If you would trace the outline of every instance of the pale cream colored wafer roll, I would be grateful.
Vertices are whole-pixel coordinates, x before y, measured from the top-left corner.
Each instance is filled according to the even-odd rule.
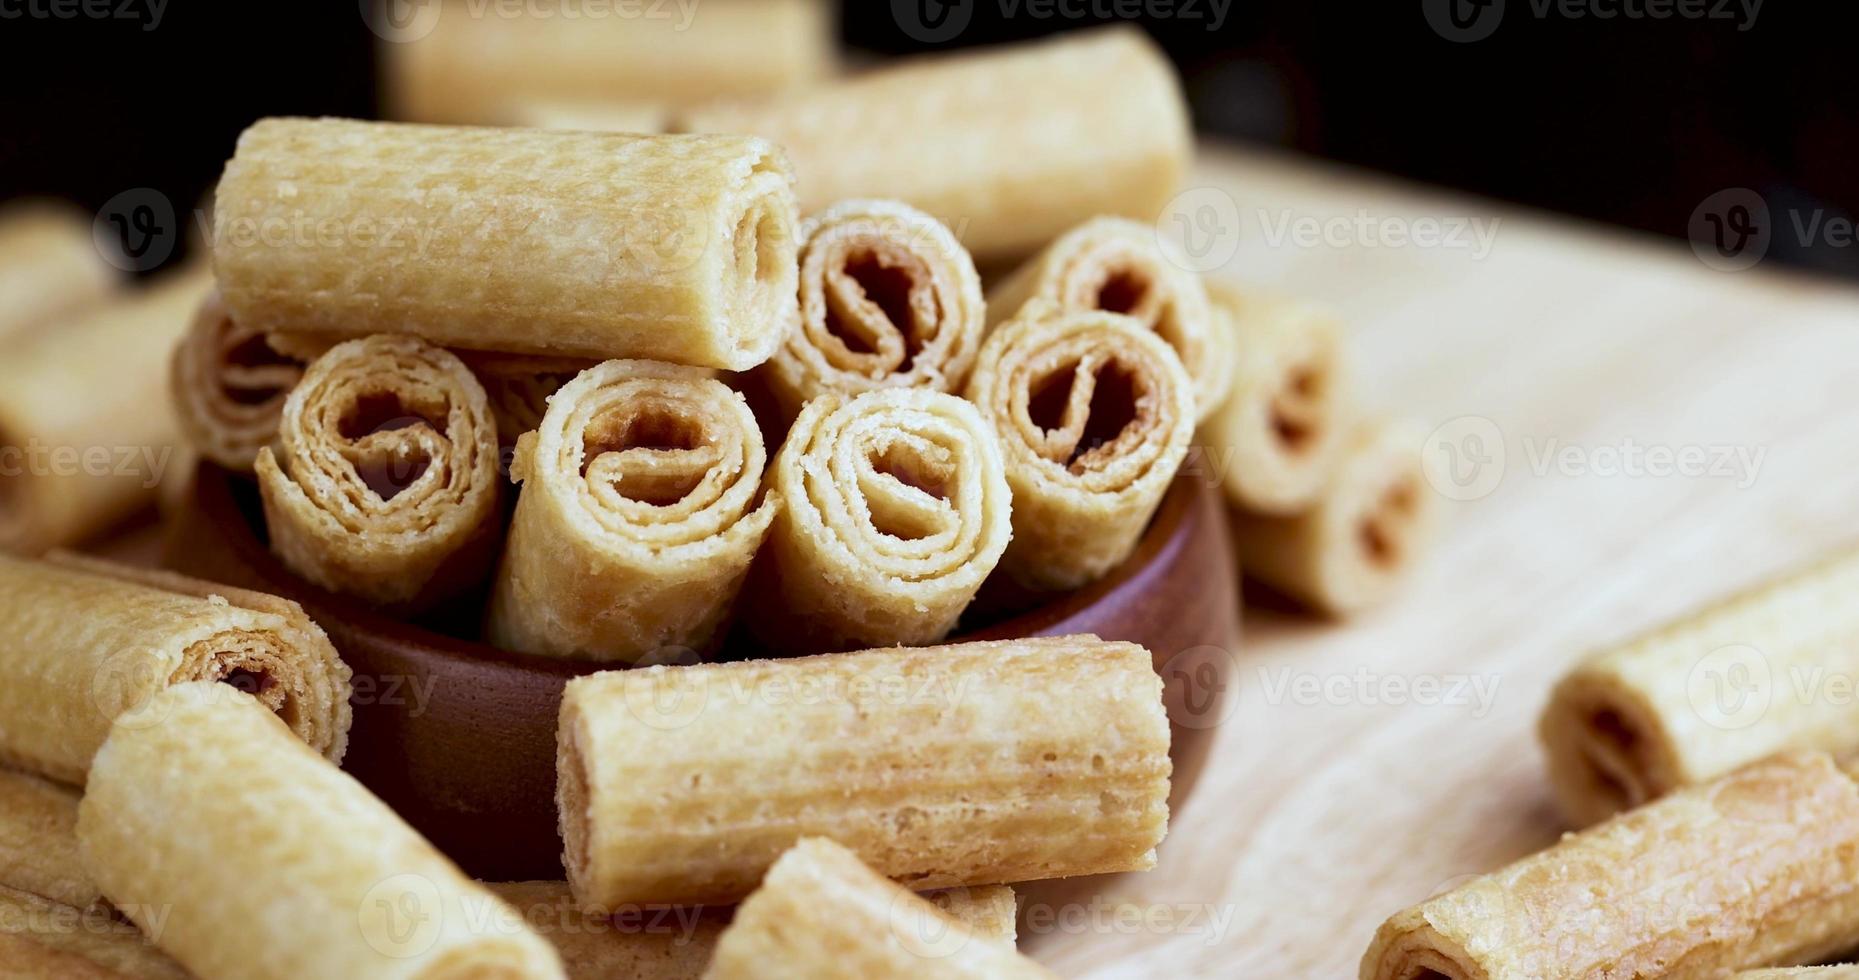
[[[1657,977],[1663,980],[1708,980],[1746,968],[1814,963],[1859,944],[1859,788],[1825,753],[1780,755],[1636,809],[1391,917],[1379,930],[1361,964],[1361,980],[1566,980],[1602,977]]]
[[[980,347],[986,316],[980,281],[971,257],[945,226],[920,210],[894,201],[842,201],[811,217],[801,226],[799,326],[762,370],[769,389],[790,417],[807,401],[825,392],[850,394],[887,387],[910,387],[959,392]]]
[[[0,886],[0,978],[26,980],[190,980],[191,975],[154,945],[141,931],[103,906],[76,908],[45,900],[38,896]]]
[[[80,909],[99,905],[102,895],[79,863],[75,833],[79,791],[26,773],[0,769],[0,886]]]
[[[284,401],[303,375],[304,362],[273,351],[261,332],[240,326],[230,317],[216,292],[204,301],[172,357],[170,392],[182,432],[197,453],[222,467],[250,473],[260,449],[275,444]]]
[[[647,102],[532,99],[510,104],[508,112],[509,122],[514,125],[540,129],[649,134],[665,133],[670,128],[671,110],[667,106]]]
[[[0,557],[0,673],[0,762],[79,785],[114,718],[126,714],[139,721],[153,717],[146,703],[164,687],[196,680],[220,681],[252,693],[316,750],[338,762],[346,750],[350,720],[350,672],[319,627],[292,601],[163,572],[131,568],[93,559],[62,555],[40,561]]]
[[[1859,676],[1859,550],[1849,550],[1781,580],[1760,586],[1588,657],[1560,680],[1538,724],[1552,783],[1564,813],[1576,825],[1585,825],[1786,748],[1824,749],[1843,754],[1859,750],[1859,711],[1838,691]]]
[[[875,872],[844,847],[820,836],[801,840],[774,863],[758,889],[744,902],[717,943],[716,952],[704,976],[710,980],[732,980],[771,977],[845,978],[851,980],[886,978],[1048,978],[1054,976],[1008,946],[979,937],[963,923]]]
[[[79,813],[78,834],[83,860],[107,897],[171,956],[197,975],[232,980],[295,980],[299,978],[557,978],[565,975],[553,949],[496,896],[468,878],[365,788],[304,745],[256,700],[218,684],[190,683],[168,688],[152,699],[153,725],[117,724],[100,750]]]
[[[105,301],[117,287],[118,277],[102,258],[93,241],[91,227],[76,208],[44,202],[29,202],[0,208],[0,344],[49,323],[72,317]]]
[[[905,884],[974,885],[1149,868],[1167,824],[1169,730],[1149,653],[1137,645],[1073,636],[607,672],[569,682],[559,728],[558,791],[568,879],[583,904],[728,902],[744,897],[783,851],[804,835],[830,834],[879,871]]]
[[[1374,421],[1359,424],[1348,436],[1328,485],[1308,510],[1279,518],[1236,510],[1231,527],[1240,566],[1248,575],[1316,611],[1335,617],[1349,616],[1384,601],[1412,571],[1430,545],[1439,521],[1440,503],[1424,481],[1419,450],[1424,434],[1405,423]]]
[[[936,391],[890,388],[846,398],[828,393],[810,401],[794,424],[775,462],[769,488],[779,507],[747,594],[754,635],[770,649],[793,653],[844,650],[876,645],[933,643],[947,635],[1005,551],[1012,529],[1013,508],[998,441],[974,406],[953,395]]]
[[[272,549],[296,573],[326,589],[394,609],[420,611],[483,582],[496,555],[499,510],[498,435],[483,388],[456,356],[411,337],[380,335],[341,344],[313,362],[284,404],[278,451],[262,448],[255,465]]]
[[[1187,112],[1175,72],[1165,56],[1136,29],[1115,28],[1003,49],[928,58],[758,104],[719,105],[689,112],[680,127],[693,131],[751,133],[781,143],[794,161],[802,209],[808,213],[847,198],[886,198],[906,201],[948,224],[978,260],[993,261],[1023,257],[1089,217],[1114,214],[1150,222],[1173,196],[1187,165],[1191,143]]]
[[[17,339],[0,352],[0,550],[34,553],[80,541],[152,505],[182,437],[170,403],[166,366],[171,353],[212,284],[204,269],[166,274],[152,286]]]
[[[548,406],[548,399],[565,384],[595,363],[582,359],[499,354],[458,350],[457,355],[471,370],[485,390],[489,406],[496,423],[500,444],[512,447],[521,435],[534,430],[540,425]]]
[[[779,505],[761,492],[766,453],[761,430],[743,398],[701,369],[644,361],[610,361],[587,370],[554,394],[539,429],[519,442],[512,476],[524,484],[496,578],[485,632],[492,644],[523,652],[611,661],[664,661],[712,651],[720,641],[738,592]]]
[[[1013,537],[1001,567],[1017,583],[1036,590],[1068,590],[1097,579],[1130,555],[1187,453],[1195,424],[1193,384],[1176,354],[1162,339],[1128,316],[1098,311],[1060,313],[1038,303],[988,336],[967,393],[1000,437],[1013,499]]]
[[[236,321],[252,329],[352,337],[376,333],[412,334],[445,347],[586,358],[637,357],[743,371],[769,358],[793,323],[796,307],[796,214],[788,166],[780,150],[764,140],[737,136],[648,136],[279,118],[263,120],[244,131],[216,194],[214,266],[227,307]]]

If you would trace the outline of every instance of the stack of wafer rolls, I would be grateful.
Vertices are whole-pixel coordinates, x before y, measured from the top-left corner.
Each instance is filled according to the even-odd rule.
[[[195,452],[221,466],[250,473],[260,450],[275,443],[285,400],[303,376],[304,361],[273,351],[260,331],[243,327],[232,319],[216,292],[204,300],[187,333],[173,351],[171,371],[171,393],[181,430]]]
[[[75,208],[35,202],[0,208],[0,345],[35,328],[78,314],[89,307],[101,304],[116,288],[117,276],[97,252],[89,225]]]

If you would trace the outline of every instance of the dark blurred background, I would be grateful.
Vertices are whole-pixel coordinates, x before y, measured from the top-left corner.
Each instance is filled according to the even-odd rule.
[[[1853,20],[1847,4],[1741,0],[1371,0],[1352,4],[1248,0],[851,0],[841,14],[841,37],[852,48],[889,55],[1023,39],[1118,19],[1134,19],[1160,41],[1182,69],[1198,126],[1206,134],[1277,146],[1442,185],[1681,238],[1701,201],[1726,187],[1753,188],[1775,209],[1851,218],[1859,211],[1859,88]],[[0,0],[0,73],[8,96],[0,113],[0,198],[52,194],[93,210],[123,190],[153,186],[185,210],[209,188],[240,130],[258,116],[281,114],[376,115],[375,40],[354,0],[315,3],[212,4],[158,0]],[[1825,239],[1810,245],[1777,235],[1767,260],[1859,277],[1859,247]],[[920,42],[899,21],[966,17],[966,27],[947,43]],[[110,10],[109,17],[57,16],[60,9]]]

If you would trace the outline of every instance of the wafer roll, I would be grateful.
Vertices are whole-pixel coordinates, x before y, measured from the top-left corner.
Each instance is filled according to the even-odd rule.
[[[847,198],[888,198],[909,202],[951,227],[977,259],[992,261],[1024,257],[1080,222],[1097,215],[1121,215],[1149,222],[1175,193],[1191,152],[1188,116],[1174,70],[1159,50],[1135,29],[1115,28],[983,53],[936,56],[759,104],[720,105],[686,113],[681,127],[693,131],[751,133],[784,145],[794,162],[802,208],[807,213]]]
[[[809,403],[797,419],[775,461],[769,490],[780,506],[747,594],[753,613],[748,619],[759,640],[771,649],[795,653],[854,649],[872,645],[933,643],[947,635],[1008,546],[1013,512],[998,441],[973,406],[952,394],[916,389],[884,389],[847,398],[825,394]]]
[[[549,397],[593,363],[583,359],[542,357],[461,351],[457,354],[484,387],[501,446],[514,446],[520,435],[538,428],[547,409]]]
[[[1310,508],[1292,516],[1274,517],[1238,511],[1233,514],[1232,532],[1241,567],[1248,575],[1316,611],[1338,617],[1354,614],[1383,601],[1406,577],[1429,545],[1439,518],[1439,503],[1424,482],[1419,451],[1423,435],[1404,424],[1372,422],[1361,424],[1348,436],[1328,486]]]
[[[73,908],[0,885],[0,977],[24,980],[191,980],[191,975],[160,950],[134,926],[122,921],[105,907]]]
[[[911,387],[958,392],[973,365],[986,322],[979,276],[968,253],[942,223],[908,205],[885,201],[845,201],[809,218],[803,225],[800,258],[800,325],[763,369],[769,388],[791,417],[807,401],[825,392],[851,394],[886,387]]]
[[[0,762],[80,786],[112,720],[127,712],[134,723],[155,719],[145,702],[164,687],[195,680],[220,681],[252,693],[313,748],[338,762],[345,752],[350,721],[350,672],[319,627],[292,601],[164,573],[60,554],[42,562],[0,557],[0,669]]]
[[[1844,754],[1859,750],[1859,716],[1849,695],[1859,667],[1859,551],[1851,549],[1782,580],[1763,585],[1587,658],[1559,682],[1539,722],[1553,786],[1564,813],[1579,826],[1787,748],[1822,749]]]
[[[198,454],[228,469],[251,472],[260,449],[275,444],[285,399],[303,376],[303,361],[272,351],[261,332],[235,324],[216,292],[204,301],[172,357],[170,393],[183,434]]]
[[[182,965],[205,978],[291,980],[308,977],[547,978],[564,976],[556,953],[502,901],[470,879],[358,783],[307,748],[254,699],[221,686],[193,682],[166,689],[152,700],[163,722],[144,726],[117,724],[98,755],[77,822],[82,859],[111,901]]]
[[[75,825],[79,794],[76,790],[24,773],[0,769],[0,887],[28,893],[62,905],[82,909],[99,905],[102,896],[78,860]]]
[[[1396,915],[1380,928],[1361,965],[1362,980],[1557,980],[1600,977],[1657,977],[1663,980],[1707,980],[1747,968],[1819,962],[1859,943],[1859,788],[1823,753],[1790,753],[1767,760],[1639,808]]]
[[[405,332],[445,347],[590,358],[638,357],[743,371],[770,357],[796,318],[796,215],[787,162],[774,145],[746,136],[636,136],[535,130],[454,128],[322,119],[267,119],[245,130],[220,182],[216,197],[214,265],[227,307],[237,321],[255,330],[349,336]]]
[[[1024,317],[1003,326],[988,337],[967,392],[1000,437],[1013,499],[1013,537],[1001,568],[1017,583],[1036,590],[1068,590],[1096,579],[1128,557],[1167,490],[1188,449],[1194,426],[1193,383],[1167,343],[1129,317],[1105,312],[1057,313],[1037,303]]]
[[[746,895],[783,850],[803,836],[830,833],[880,872],[905,884],[973,885],[1148,868],[1166,829],[1169,731],[1149,653],[1138,646],[1077,636],[608,672],[577,679],[567,686],[559,725],[558,793],[569,883],[584,904],[729,902]]]
[[[649,102],[529,99],[511,104],[508,111],[511,124],[531,128],[580,131],[655,134],[667,132],[670,128],[671,110],[666,106]]]
[[[495,555],[499,493],[497,430],[482,387],[457,357],[414,338],[381,335],[341,344],[313,362],[284,405],[278,452],[262,448],[255,465],[272,549],[296,573],[326,589],[394,609],[421,610],[483,582]]]
[[[101,304],[116,289],[117,277],[98,252],[93,240],[90,225],[74,207],[38,202],[10,205],[0,212],[0,343],[52,322],[74,316],[89,307]]]
[[[705,977],[711,980],[730,980],[781,976],[873,980],[877,978],[1042,978],[1054,976],[1007,946],[978,937],[966,925],[876,873],[849,850],[823,837],[803,838],[774,864],[758,889],[739,908],[731,925],[723,932]]]
[[[508,650],[626,662],[714,650],[739,590],[778,506],[761,491],[766,452],[757,421],[740,395],[698,369],[645,361],[610,361],[585,371],[555,394],[539,429],[519,443],[512,476],[524,484],[496,581],[487,626],[489,641]]]

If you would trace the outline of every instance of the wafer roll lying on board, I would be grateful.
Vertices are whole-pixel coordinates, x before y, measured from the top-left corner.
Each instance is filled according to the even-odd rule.
[[[708,653],[720,641],[735,599],[778,506],[761,491],[766,452],[761,431],[743,397],[699,369],[645,361],[610,361],[589,369],[554,394],[540,428],[519,442],[512,476],[524,484],[496,580],[487,625],[489,641],[503,648],[541,654],[623,662],[679,660],[689,652]]]
[[[568,880],[583,905],[725,903],[745,897],[785,849],[804,836],[829,833],[880,872],[905,884],[973,885],[1148,868],[1166,829],[1170,734],[1149,652],[1137,645],[1076,636],[607,672],[573,680],[566,689],[558,732],[558,791]]]
[[[81,865],[76,849],[75,824],[80,792],[26,773],[0,769],[0,887],[24,892],[61,905],[82,909],[99,905],[102,895]]]
[[[1859,713],[1838,685],[1851,686],[1859,670],[1859,550],[1849,550],[1781,580],[1755,588],[1587,658],[1559,682],[1538,724],[1554,788],[1565,815],[1582,826],[1786,748],[1823,749],[1842,754],[1859,750]]]
[[[932,643],[947,636],[1007,547],[1013,510],[998,441],[974,406],[952,394],[918,389],[884,389],[850,397],[825,394],[806,405],[776,456],[769,489],[779,508],[747,592],[754,634],[767,648],[792,653],[835,651],[878,645]]]
[[[222,467],[250,473],[260,449],[275,444],[285,399],[303,376],[304,362],[271,350],[262,332],[240,326],[230,317],[216,292],[203,302],[188,332],[176,347],[172,356],[170,392],[182,432],[196,452]]]
[[[74,908],[0,885],[0,977],[24,980],[192,980],[192,975],[163,953],[137,927],[121,920],[105,907]]]
[[[256,700],[220,685],[189,683],[165,689],[152,700],[155,725],[117,724],[98,755],[79,815],[78,834],[83,861],[110,900],[179,962],[202,977],[261,980],[313,977],[460,977],[556,978],[564,975],[555,951],[491,892],[472,881],[367,790],[303,744]]]
[[[0,762],[79,786],[114,718],[128,713],[132,725],[160,720],[146,702],[165,687],[196,680],[219,681],[252,693],[316,750],[339,762],[346,749],[350,720],[350,673],[321,630],[294,602],[163,572],[129,568],[98,560],[61,555],[42,561],[0,558],[0,647]]]
[[[217,186],[214,266],[227,307],[237,322],[256,330],[348,336],[406,332],[447,347],[586,358],[639,357],[742,371],[772,356],[796,316],[796,214],[788,166],[780,150],[764,140],[738,136],[645,136],[281,118],[262,120],[245,131]]]
[[[1361,965],[1361,980],[1557,980],[1598,977],[1657,977],[1666,980],[1708,980],[1742,969],[1818,962],[1859,944],[1859,787],[1823,753],[1783,754],[1645,805],[1394,916],[1380,928]]]
[[[538,428],[547,409],[549,397],[593,363],[584,359],[557,358],[461,351],[459,355],[485,390],[490,409],[495,420],[501,446],[513,446],[521,435]]]
[[[458,357],[414,338],[379,335],[338,345],[312,363],[284,405],[278,451],[262,448],[255,465],[272,549],[296,573],[326,589],[390,608],[419,611],[484,581],[495,556],[499,494],[497,429],[482,388]]]
[[[29,202],[0,208],[0,343],[102,303],[116,288],[118,278],[99,253],[93,241],[91,225],[75,207],[43,202]]]
[[[723,932],[705,976],[709,980],[733,980],[779,976],[873,980],[880,978],[1049,978],[1053,975],[1007,945],[979,937],[967,926],[865,866],[853,852],[823,837],[803,838],[776,861],[757,890],[738,909],[730,926]]]
[[[1186,455],[1195,425],[1193,384],[1170,346],[1131,317],[1102,312],[1057,313],[1037,303],[1023,317],[997,329],[986,341],[967,393],[1000,437],[1012,499],[1013,537],[1001,567],[1017,583],[1036,590],[1069,590],[1100,577],[1130,555]]]
[[[1135,29],[1116,28],[985,52],[931,57],[761,103],[718,105],[685,114],[681,128],[693,131],[751,133],[783,145],[794,161],[802,210],[810,213],[847,198],[888,198],[908,202],[949,225],[978,260],[994,261],[1024,257],[1080,222],[1097,215],[1120,215],[1150,222],[1171,198],[1185,171],[1190,151],[1189,119],[1173,67],[1154,45]]]

